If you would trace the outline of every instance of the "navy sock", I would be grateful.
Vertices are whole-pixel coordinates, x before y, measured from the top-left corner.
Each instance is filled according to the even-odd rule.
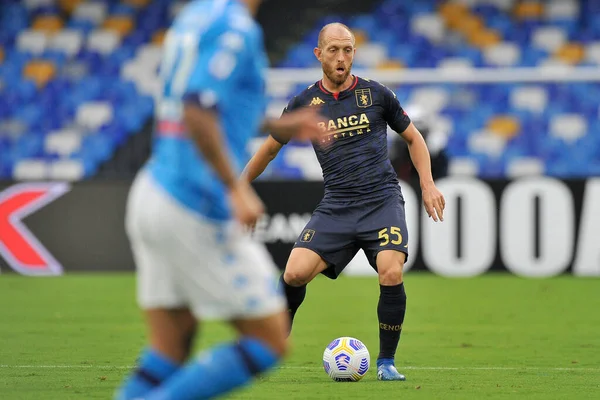
[[[288,311],[290,319],[290,325],[293,324],[293,320],[298,309],[304,300],[306,295],[306,284],[298,287],[289,285],[284,279],[283,275],[281,275],[280,280],[280,286],[282,287],[286,297],[288,306]]]
[[[406,294],[403,283],[393,286],[384,286],[380,285],[380,294],[377,311],[379,323],[380,353],[377,359],[394,359],[396,350],[399,342],[405,315],[406,307]]]

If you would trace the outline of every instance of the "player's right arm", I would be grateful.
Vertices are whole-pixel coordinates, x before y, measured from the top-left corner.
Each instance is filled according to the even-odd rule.
[[[252,224],[264,211],[264,206],[248,183],[237,179],[230,161],[226,154],[223,137],[216,113],[199,107],[192,103],[185,103],[184,108],[184,122],[191,137],[206,160],[229,191],[234,215],[242,224]]]
[[[248,163],[245,168],[242,175],[244,180],[248,182],[251,182],[260,176],[264,171],[268,165],[277,155],[283,146],[283,144],[279,142],[269,135]]]

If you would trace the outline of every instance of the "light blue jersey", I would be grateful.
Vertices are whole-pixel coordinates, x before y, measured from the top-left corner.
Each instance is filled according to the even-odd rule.
[[[193,102],[204,108],[214,109],[217,113],[231,161],[239,174],[248,160],[246,146],[249,139],[257,134],[263,117],[266,104],[263,75],[267,65],[261,29],[249,13],[245,5],[236,0],[196,0],[188,4],[180,13],[166,35],[163,60],[159,70],[163,86],[162,97],[157,101],[155,134],[152,155],[147,167],[154,178],[169,194],[186,207],[210,219],[222,221],[231,218],[226,189],[188,135],[182,123],[183,102]]]

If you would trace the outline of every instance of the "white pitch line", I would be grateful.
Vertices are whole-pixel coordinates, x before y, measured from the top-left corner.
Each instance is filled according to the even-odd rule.
[[[400,370],[422,370],[445,371],[521,371],[525,370],[538,371],[600,371],[600,368],[580,367],[530,367],[526,366],[520,367],[510,367],[506,366],[494,367],[469,367],[415,366],[400,366]],[[0,364],[0,368],[11,369],[9,368],[24,369],[98,369],[102,370],[113,369],[131,369],[135,366],[129,366],[119,365],[115,366],[107,365],[91,365],[87,364],[77,365],[16,365]],[[315,370],[320,369],[320,365],[310,366],[295,366],[281,366],[276,369],[288,369]]]

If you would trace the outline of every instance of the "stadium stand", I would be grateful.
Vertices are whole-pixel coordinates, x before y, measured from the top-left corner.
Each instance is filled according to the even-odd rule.
[[[156,76],[166,27],[183,3],[166,0],[4,0],[0,8],[0,179],[84,179],[97,176],[100,169],[139,134],[147,135],[159,84]],[[412,68],[431,68],[468,72],[475,68],[536,67],[542,69],[564,65],[600,67],[600,2],[567,0],[535,1],[491,0],[445,1],[424,0],[414,1],[386,0],[382,2],[364,2],[357,15],[331,15],[317,20],[298,43],[288,47],[274,65],[282,68],[319,67],[312,53],[320,27],[330,21],[343,21],[356,31],[358,49],[354,67],[391,71]],[[600,175],[600,126],[599,122],[600,86],[597,82],[482,83],[405,84],[392,86],[405,106],[427,108],[427,122],[448,135],[447,150],[451,158],[450,173],[497,177],[543,174],[564,177]],[[320,170],[309,145],[289,145],[269,168],[264,178],[319,178]],[[270,112],[277,116],[292,95],[306,85],[295,85],[270,89]]]

